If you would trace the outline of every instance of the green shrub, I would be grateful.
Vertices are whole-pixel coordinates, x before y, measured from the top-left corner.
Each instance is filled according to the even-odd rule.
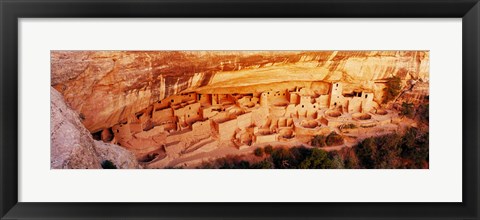
[[[315,148],[313,150],[312,148],[310,155],[305,158],[298,166],[299,169],[328,169],[333,167],[332,160],[328,157],[328,153],[326,151]]]
[[[401,144],[401,156],[406,159],[413,161],[412,167],[416,168],[420,168],[423,166],[423,162],[428,162],[429,158],[429,132],[423,133],[418,129],[413,127],[408,129],[402,139]]]
[[[273,147],[270,145],[268,145],[264,147],[264,152],[269,155],[273,152]]]
[[[254,150],[254,155],[258,157],[262,157],[264,155],[264,151],[263,148],[259,148],[261,147],[257,148]]]
[[[377,143],[377,154],[375,160],[375,168],[380,169],[386,169],[397,168],[400,166],[401,162],[400,156],[401,152],[401,147],[402,139],[400,135],[394,134],[388,134],[382,136],[376,137]]]
[[[358,127],[354,124],[350,123],[348,124],[344,124],[339,126],[339,129],[353,129]]]
[[[109,160],[106,160],[102,161],[101,165],[103,169],[117,169],[116,165],[112,162]]]
[[[415,110],[414,112],[414,107],[413,103],[411,103],[403,102],[402,104],[401,115],[405,116],[409,118],[413,118],[414,116]]]
[[[344,169],[345,167],[345,161],[337,154],[336,154],[332,156],[332,168],[335,169]]]
[[[419,114],[418,112],[421,121],[427,124],[429,123],[429,104],[423,104],[425,105],[421,105],[418,110]]]
[[[367,138],[362,141],[352,148],[346,147],[336,151],[325,151],[319,148],[311,148],[300,146],[286,148],[281,146],[274,148],[270,146],[256,149],[253,151],[263,152],[265,158],[261,161],[250,164],[247,160],[253,158],[240,155],[231,155],[208,162],[204,162],[199,168],[243,169],[338,169],[357,169],[361,168],[376,169],[409,168],[428,168],[429,156],[429,133],[419,128],[410,128],[401,136],[397,134],[389,134]],[[342,136],[332,132],[326,139],[333,143],[340,143]],[[264,154],[271,151],[271,154]]]
[[[401,153],[402,137],[396,134],[389,134],[381,136],[368,138],[364,140],[359,144],[355,147],[355,151],[358,158],[363,168],[374,169],[384,169],[401,168]]]
[[[220,158],[214,163],[218,164],[215,166],[221,169],[246,169],[250,168],[250,165],[248,161],[243,160],[241,156],[233,156],[229,155],[224,158]]]
[[[315,147],[322,147],[326,146],[326,137],[323,135],[317,135],[313,136],[313,137],[311,141],[311,145]]]
[[[267,160],[262,160],[264,161],[261,161],[257,163],[252,165],[251,168],[254,169],[273,169],[274,167],[273,163],[272,162]]]
[[[270,157],[271,157],[274,164],[275,168],[281,168],[283,169],[288,168],[292,168],[292,161],[293,163],[295,159],[293,155],[289,149],[283,147],[279,147],[274,149]]]
[[[354,153],[352,154],[347,154],[344,160],[344,164],[346,169],[355,169],[359,168],[358,159],[357,159],[355,154]]]
[[[332,132],[327,136],[325,141],[326,145],[331,146],[335,146],[344,144],[344,140],[343,137],[335,132]]]
[[[199,166],[196,168],[209,169],[246,169],[251,168],[249,162],[243,159],[243,157],[239,155],[228,155],[222,158],[218,158],[212,161],[204,162]]]
[[[377,150],[377,146],[374,138],[366,138],[360,143],[355,147],[355,152],[363,167],[371,169],[374,168],[376,159]]]

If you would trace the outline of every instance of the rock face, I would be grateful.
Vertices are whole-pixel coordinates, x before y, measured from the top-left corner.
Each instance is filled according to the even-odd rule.
[[[97,140],[94,141],[95,147],[100,157],[104,160],[108,160],[115,164],[117,168],[122,169],[132,169],[141,168],[136,159],[131,152],[117,145],[113,144],[105,143],[101,141],[95,141]]]
[[[119,168],[140,168],[135,158],[130,152],[118,146],[94,141],[89,131],[82,124],[78,113],[69,108],[65,102],[61,94],[51,87],[51,169],[101,169],[101,162],[105,160],[110,160]]]
[[[221,91],[231,86],[256,86],[260,91],[262,84],[297,81],[340,81],[350,83],[344,86],[345,90],[360,86],[365,89],[374,90],[375,93],[381,92],[383,88],[370,82],[394,76],[398,76],[405,80],[411,79],[428,81],[429,73],[429,54],[421,51],[285,51],[281,52],[257,51],[144,51],[140,52],[132,51],[51,51],[51,85],[62,94],[69,105],[81,114],[85,127],[92,133],[111,127],[131,115],[166,97],[182,92],[203,89]]]

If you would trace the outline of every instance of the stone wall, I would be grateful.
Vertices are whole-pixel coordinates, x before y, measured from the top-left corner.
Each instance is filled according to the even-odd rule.
[[[237,119],[237,125],[240,129],[244,129],[251,126],[252,124],[252,113],[250,112],[238,116]]]
[[[258,143],[264,143],[273,142],[277,141],[278,138],[276,137],[279,135],[275,134],[270,134],[272,135],[258,135],[254,138],[256,139],[255,142]]]
[[[228,140],[232,140],[234,137],[235,131],[236,131],[238,127],[237,128],[238,123],[237,119],[231,119],[231,120],[220,123],[217,123],[219,139],[222,141]]]
[[[152,120],[154,123],[159,125],[162,124],[166,122],[175,121],[175,118],[173,109],[170,108],[162,110],[152,112]]]
[[[320,95],[319,97],[315,99],[315,101],[319,106],[320,110],[322,108],[328,108],[329,106],[329,95]]]
[[[261,126],[261,125],[265,124],[268,114],[268,109],[266,108],[258,108],[253,110],[252,111],[252,120],[253,124],[257,126]]]
[[[342,94],[343,90],[343,86],[342,83],[336,82],[337,83],[332,83],[331,90],[331,94],[329,108],[332,108],[340,106],[344,102],[344,98]]]

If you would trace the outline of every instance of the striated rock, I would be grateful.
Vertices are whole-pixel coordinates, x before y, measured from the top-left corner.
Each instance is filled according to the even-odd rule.
[[[141,110],[166,97],[186,91],[227,93],[233,85],[240,90],[244,87],[260,93],[268,83],[300,83],[310,81],[345,81],[345,91],[352,90],[358,87],[373,91],[376,97],[381,97],[383,87],[371,82],[396,75],[405,80],[411,79],[428,81],[429,73],[429,53],[420,51],[232,51],[90,51],[52,51],[51,56],[51,85],[62,94],[69,105],[84,116],[83,124],[91,132],[96,132],[114,125]]]
[[[101,141],[94,141],[95,146],[98,153],[103,160],[108,160],[114,163],[118,169],[133,169],[142,168],[138,163],[134,155],[129,151],[117,145],[113,144],[106,143]]]
[[[101,169],[101,162],[104,160],[110,160],[119,168],[140,168],[132,153],[118,146],[94,141],[89,131],[83,125],[79,114],[70,108],[65,102],[61,94],[51,87],[51,165],[51,169]]]

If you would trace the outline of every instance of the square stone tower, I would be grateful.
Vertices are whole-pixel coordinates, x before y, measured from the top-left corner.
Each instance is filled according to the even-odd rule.
[[[344,98],[342,94],[343,88],[342,84],[339,82],[335,82],[331,84],[330,97],[330,101],[329,108],[334,108],[343,104]]]

